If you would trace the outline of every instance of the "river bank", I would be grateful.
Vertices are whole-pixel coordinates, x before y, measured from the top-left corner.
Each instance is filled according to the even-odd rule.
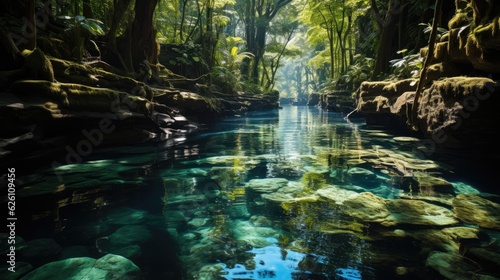
[[[181,138],[205,125],[227,116],[235,115],[254,110],[268,110],[278,107],[278,95],[223,94],[214,87],[189,81],[184,88],[174,88],[164,76],[164,83],[148,83],[110,72],[101,67],[96,67],[55,58],[45,55],[40,49],[22,54],[26,62],[25,66],[6,76],[2,81],[0,107],[0,153],[3,167],[19,165],[25,166],[24,170],[33,170],[40,166],[79,163],[96,149],[101,148],[161,141],[165,141],[167,145],[174,145],[177,138]],[[37,60],[43,62],[40,67],[31,72],[28,62]]]

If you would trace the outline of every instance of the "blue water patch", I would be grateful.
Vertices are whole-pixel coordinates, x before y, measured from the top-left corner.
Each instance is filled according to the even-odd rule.
[[[250,279],[281,279],[286,280],[293,279],[335,279],[335,275],[345,279],[352,280],[361,279],[361,272],[354,268],[338,268],[332,273],[321,271],[321,264],[325,264],[327,257],[314,255],[316,265],[309,267],[303,267],[304,260],[310,255],[282,248],[275,244],[260,248],[253,248],[247,252],[254,254],[255,269],[247,269],[243,264],[237,264],[230,269],[226,264],[219,264],[224,268],[221,276],[227,279],[235,280]],[[308,278],[303,277],[308,275]]]

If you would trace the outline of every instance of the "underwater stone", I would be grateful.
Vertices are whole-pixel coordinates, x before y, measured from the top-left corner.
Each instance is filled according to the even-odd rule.
[[[66,234],[71,238],[75,240],[84,241],[94,240],[100,236],[107,233],[111,226],[107,223],[101,223],[97,224],[93,223],[88,223],[86,224],[82,224],[72,228],[70,228]]]
[[[248,182],[247,187],[250,190],[257,193],[272,193],[278,191],[279,189],[288,185],[288,180],[283,178],[267,178],[263,179],[253,179]]]
[[[465,256],[481,264],[484,269],[492,271],[497,272],[500,265],[500,252],[498,252],[498,248],[489,247],[491,248],[485,247],[474,247],[468,248],[465,252]],[[497,274],[499,273],[494,273]]]
[[[15,236],[15,238],[16,250],[20,250],[25,247],[26,247],[26,243],[24,239],[23,238],[19,236]],[[10,247],[11,245],[7,242],[1,242],[0,247],[0,254],[4,255],[10,252]]]
[[[462,255],[455,253],[448,253],[433,251],[429,256],[426,261],[426,265],[434,269],[447,279],[454,280],[470,280],[472,273],[480,270],[479,265],[475,265],[471,262],[468,262]]]
[[[144,223],[148,213],[147,211],[130,208],[125,207],[123,208],[118,208],[110,212],[106,217],[109,224],[121,225],[125,225],[136,224]]]
[[[500,204],[494,202],[474,194],[458,194],[453,201],[453,209],[457,217],[462,220],[479,226],[483,228],[493,229],[500,230]]]
[[[262,247],[267,246],[275,242],[279,236],[279,232],[271,227],[258,226],[254,226],[250,221],[237,221],[234,225],[234,237],[238,239],[239,241],[243,241],[255,247]]]
[[[341,210],[343,213],[356,219],[366,222],[376,222],[383,223],[390,214],[386,204],[386,200],[373,194],[369,192],[364,192],[354,197],[344,201]]]
[[[387,219],[388,223],[400,224],[423,225],[436,225],[440,226],[457,224],[459,221],[454,216],[453,212],[443,207],[431,204],[423,201],[417,200],[396,199],[392,200],[387,200],[387,205],[391,214]]]
[[[136,279],[138,280],[142,278],[140,269],[131,261],[121,256],[111,254],[107,254],[99,259],[89,258],[90,257],[72,258],[49,263],[48,263],[34,270],[21,279],[24,280],[43,280],[47,279],[56,280],[74,280],[81,279],[104,280],[125,279],[132,280]]]
[[[112,243],[116,245],[127,245],[137,243],[142,243],[147,241],[151,238],[151,234],[149,230],[148,230],[146,226],[138,225],[128,225],[120,228],[111,235],[109,237]]]
[[[465,227],[449,227],[451,228],[437,229],[426,229],[420,230],[406,231],[407,235],[420,241],[423,247],[426,247],[430,250],[438,250],[453,253],[460,253],[461,246],[469,241],[475,241],[480,240],[478,236],[480,233],[479,229],[475,228]]]
[[[115,231],[114,233],[107,237],[103,237],[96,240],[96,246],[100,251],[104,253],[115,252],[126,247],[131,245],[135,245],[143,243],[149,240],[152,236],[150,232],[145,226],[139,225],[127,225],[129,226],[124,226]]]
[[[142,250],[140,246],[135,244],[131,245],[130,245],[114,250],[113,249],[110,253],[115,255],[119,255],[124,257],[128,259],[135,260],[139,258],[142,254]]]
[[[480,191],[470,185],[467,184],[463,182],[455,182],[457,183],[452,183],[452,184],[454,188],[454,192],[457,194],[480,194]]]
[[[208,220],[207,218],[193,218],[192,220],[188,222],[188,225],[192,228],[198,228],[203,226],[206,225],[206,224]]]
[[[346,200],[354,197],[358,195],[358,193],[353,191],[341,189],[334,186],[329,186],[324,188],[323,188],[316,191],[316,194],[321,197],[329,200],[336,204],[340,205]]]
[[[431,196],[439,194],[455,194],[453,185],[444,179],[437,177],[431,175],[423,172],[415,172],[414,177],[418,183],[418,190],[413,189],[413,192],[417,192],[423,195],[427,195]]]
[[[20,255],[24,258],[33,262],[44,261],[51,260],[58,256],[62,250],[62,247],[54,240],[50,238],[39,238],[26,242],[26,246],[20,251]]]
[[[390,199],[384,199],[369,192],[365,192],[344,201],[342,206],[338,209],[347,216],[366,222],[374,222],[382,224],[384,226],[394,226],[400,224],[423,225],[451,225],[456,224],[460,221],[454,218],[453,212],[445,208],[418,200]]]
[[[290,181],[287,186],[281,188],[277,191],[280,193],[288,194],[292,196],[295,196],[304,192],[304,186],[302,183],[298,182]]]
[[[272,226],[272,221],[266,217],[264,216],[255,215],[250,218],[250,223],[255,226],[260,227],[265,226],[263,227],[268,227]]]
[[[228,208],[228,213],[231,218],[246,218],[250,217],[251,214],[250,214],[246,205],[244,204],[240,205],[232,205]]]
[[[288,185],[289,181],[283,178],[267,178],[263,179],[253,179],[248,182],[246,186],[246,196],[247,206],[249,211],[254,214],[258,213],[263,214],[267,212],[277,210],[273,209],[272,210],[266,209],[266,206],[270,206],[271,208],[276,208],[281,209],[279,205],[280,203],[288,200],[294,198],[287,194],[280,193],[277,191]]]
[[[375,173],[367,169],[366,169],[359,167],[353,167],[348,170],[347,173],[350,182],[354,184],[360,185],[364,187],[370,188],[374,188],[379,186],[380,184]]]
[[[19,275],[20,276],[24,274],[33,269],[33,267],[31,264],[24,262],[16,262],[15,269],[14,273],[13,271],[7,270],[12,266],[8,265],[4,265],[0,267],[0,279],[10,280],[19,279]]]

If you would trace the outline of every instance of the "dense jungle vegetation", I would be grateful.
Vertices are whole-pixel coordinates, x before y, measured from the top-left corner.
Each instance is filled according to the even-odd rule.
[[[303,99],[310,93],[326,88],[356,89],[363,80],[383,79],[391,76],[404,78],[417,75],[423,63],[418,51],[428,43],[436,1],[410,1],[346,0],[337,1],[297,0],[144,0],[84,1],[64,0],[41,1],[31,0],[18,1],[10,0],[1,3],[3,59],[2,70],[12,70],[22,66],[18,56],[24,49],[31,50],[37,47],[47,55],[107,69],[142,81],[160,83],[166,79],[174,86],[193,80],[216,86],[222,91],[233,93],[243,91],[247,93],[281,91],[281,96]],[[446,32],[445,24],[455,10],[453,1],[446,1],[445,6],[440,8],[439,36]],[[7,86],[9,79],[4,77],[2,85]]]

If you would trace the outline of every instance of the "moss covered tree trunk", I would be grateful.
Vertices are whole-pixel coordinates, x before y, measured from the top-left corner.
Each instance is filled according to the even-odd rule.
[[[129,25],[127,29],[121,37],[117,39],[117,48],[122,58],[122,63],[124,66],[125,70],[132,72],[139,70],[142,62],[147,61],[152,64],[158,64],[158,45],[156,41],[156,32],[154,25],[153,18],[157,3],[157,0],[136,0],[134,8],[134,20]],[[127,0],[122,3],[128,2]]]
[[[158,64],[158,45],[156,41],[156,32],[153,20],[154,12],[157,4],[157,0],[136,0],[134,11],[135,11],[135,17],[132,23],[131,44],[131,49],[134,69],[139,69],[140,63],[146,60],[150,63],[154,64]]]

